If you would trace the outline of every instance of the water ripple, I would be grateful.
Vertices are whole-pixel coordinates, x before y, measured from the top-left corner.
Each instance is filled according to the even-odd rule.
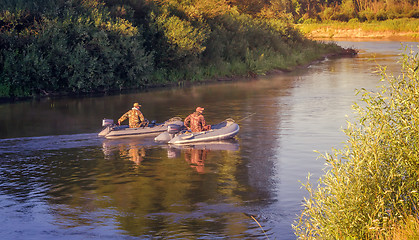
[[[55,150],[61,149],[82,147],[100,145],[103,140],[98,137],[96,133],[92,133],[88,134],[61,135],[53,136],[29,137],[20,138],[0,139],[0,155],[5,154],[9,154],[20,153],[30,151]]]

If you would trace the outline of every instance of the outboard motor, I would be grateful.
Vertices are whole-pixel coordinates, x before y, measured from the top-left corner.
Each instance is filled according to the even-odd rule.
[[[103,119],[102,122],[103,130],[97,135],[102,136],[104,136],[108,134],[111,130],[114,125],[114,123],[113,119]]]
[[[112,126],[114,123],[113,119],[103,119],[102,124],[103,127]]]
[[[170,134],[175,134],[179,132],[181,128],[181,126],[174,124],[169,124],[167,128],[167,132]]]
[[[183,126],[182,126],[175,124],[169,124],[167,127],[167,131],[164,132],[158,135],[154,140],[157,142],[161,142],[166,143],[170,141],[175,135],[176,134],[180,132]]]

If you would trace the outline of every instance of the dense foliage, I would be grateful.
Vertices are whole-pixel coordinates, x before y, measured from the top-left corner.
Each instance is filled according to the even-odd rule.
[[[418,188],[419,170],[418,172],[419,148],[419,55],[413,51],[403,55],[402,74],[398,77],[386,74],[385,67],[381,68],[383,84],[381,91],[373,92],[362,90],[362,104],[354,104],[357,115],[356,121],[349,123],[345,132],[348,138],[346,146],[341,150],[334,150],[333,154],[324,155],[328,167],[317,188],[312,186],[310,182],[305,185],[310,195],[309,199],[305,199],[305,209],[295,227],[297,236],[304,239],[391,239],[398,232],[408,233],[417,226],[419,195]]]
[[[94,1],[69,1],[54,9],[45,8],[41,11],[31,11],[31,5],[24,10],[5,10],[0,18],[2,22],[2,29],[0,37],[1,44],[0,75],[0,95],[8,97],[21,96],[30,96],[42,94],[65,92],[79,93],[120,88],[131,85],[138,87],[145,83],[152,65],[150,53],[144,50],[142,38],[137,27],[123,19],[112,19],[102,3]]]
[[[144,87],[152,85],[191,81],[235,75],[262,73],[274,68],[285,68],[308,62],[326,53],[335,52],[341,49],[335,45],[318,43],[306,39],[286,21],[247,14],[249,8],[223,0],[200,1],[170,0],[54,0],[46,1],[0,0],[1,9],[0,16],[0,97],[9,98],[57,94],[101,92]]]
[[[307,21],[311,22],[331,20],[348,21],[351,19],[357,19],[360,21],[371,21],[376,20],[380,21],[389,19],[404,18],[419,18],[419,2],[416,0],[266,0],[262,1],[258,0],[233,0],[232,3],[238,6],[238,8],[250,14],[267,17],[274,17],[290,18],[299,23]]]

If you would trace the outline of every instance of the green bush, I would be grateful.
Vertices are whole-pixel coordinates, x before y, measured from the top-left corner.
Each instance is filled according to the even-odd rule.
[[[29,12],[46,13],[50,14],[51,13],[56,12],[59,7],[63,5],[66,0],[33,0],[27,1],[29,0],[0,0],[1,11],[2,10],[7,10],[13,12],[17,12],[23,9],[27,10]]]
[[[351,18],[351,15],[349,15],[346,13],[337,13],[333,15],[331,19],[332,20],[340,21],[344,22],[348,22]]]
[[[149,43],[157,47],[161,52],[156,57],[156,64],[165,67],[171,66],[175,68],[186,65],[191,62],[195,62],[197,58],[205,49],[205,42],[210,31],[210,30],[205,23],[192,21],[187,19],[183,19],[164,9],[159,12],[150,12],[150,29],[160,36],[156,43]]]
[[[320,11],[320,16],[323,21],[330,20],[332,19],[335,12],[335,9],[331,7],[326,7],[321,13]]]
[[[388,19],[388,14],[390,14],[386,11],[382,9],[381,10],[377,12],[375,16],[376,20],[381,21],[383,21]]]
[[[22,97],[62,93],[87,93],[101,91],[119,90],[125,88],[136,88],[148,85],[148,77],[153,69],[152,62],[152,55],[144,50],[142,38],[137,28],[121,19],[112,20],[99,2],[90,1],[82,3],[93,4],[94,9],[87,5],[77,5],[62,12],[62,17],[51,20],[43,18],[42,25],[35,25],[36,30],[23,36],[12,28],[0,34],[0,39],[7,47],[0,49],[1,58],[0,86],[4,86],[1,97]]]
[[[361,22],[370,22],[375,20],[376,18],[375,13],[374,13],[370,11],[362,11],[358,13],[358,18],[359,18]]]
[[[407,15],[407,17],[412,18],[419,18],[419,9],[412,9]]]
[[[411,216],[418,217],[419,184],[419,91],[419,73],[418,69],[419,59],[417,53],[411,52],[403,55],[402,73],[398,78],[387,74],[385,66],[380,68],[383,84],[381,91],[375,92],[364,90],[360,91],[362,104],[354,104],[357,115],[353,123],[349,122],[345,132],[348,139],[344,148],[323,156],[327,164],[327,168],[317,187],[312,186],[309,179],[305,186],[309,194],[309,198],[305,199],[303,212],[294,226],[297,237],[305,239],[374,239],[388,236],[394,225],[400,225]]]

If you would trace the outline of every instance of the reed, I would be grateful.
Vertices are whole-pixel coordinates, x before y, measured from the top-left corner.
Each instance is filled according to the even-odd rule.
[[[389,235],[390,236],[385,238],[381,237],[378,239],[388,240],[392,239],[393,240],[417,239],[419,239],[419,220],[416,218],[412,216],[408,216],[405,221],[395,226],[394,227],[390,233]]]

